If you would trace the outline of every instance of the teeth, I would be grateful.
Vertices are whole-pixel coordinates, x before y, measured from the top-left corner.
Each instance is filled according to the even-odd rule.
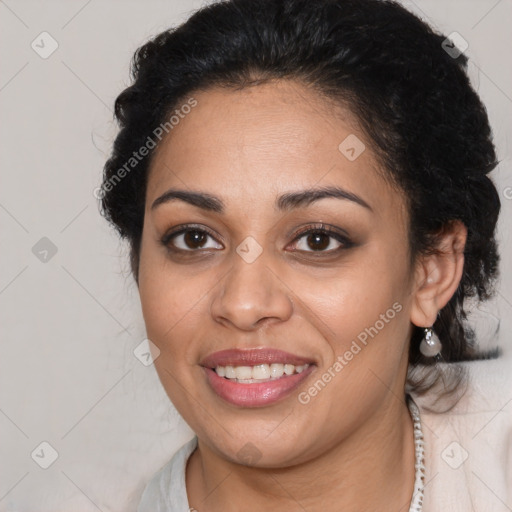
[[[285,364],[284,367],[284,373],[287,375],[291,375],[293,374],[295,369],[294,365],[289,364]]]
[[[233,381],[246,383],[261,382],[278,379],[284,375],[291,375],[302,372],[309,367],[309,364],[294,366],[296,365],[288,364],[272,363],[274,364],[263,364],[252,366],[216,366],[215,371],[219,377],[224,377]]]
[[[251,378],[259,380],[267,379],[271,377],[270,366],[267,364],[262,364],[252,367],[251,376],[248,378]]]
[[[249,366],[238,366],[234,368],[234,371],[237,379],[240,380],[247,380],[252,378],[252,368]]]
[[[278,378],[282,376],[284,372],[284,365],[282,364],[271,364],[270,367],[270,371],[271,377]]]

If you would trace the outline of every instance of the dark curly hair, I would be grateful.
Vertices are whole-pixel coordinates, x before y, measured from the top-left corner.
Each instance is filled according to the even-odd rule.
[[[106,162],[101,190],[102,213],[129,242],[131,270],[137,283],[148,171],[157,144],[154,140],[158,127],[167,124],[170,115],[195,92],[213,87],[239,89],[276,79],[296,80],[312,88],[323,97],[345,105],[356,114],[363,130],[371,141],[389,181],[404,192],[410,216],[409,239],[412,259],[435,250],[437,237],[455,220],[460,220],[468,229],[463,275],[457,290],[447,305],[441,310],[433,327],[442,342],[442,359],[448,363],[498,356],[501,351],[478,352],[474,332],[466,323],[465,299],[473,297],[480,301],[488,299],[493,294],[499,263],[495,232],[500,206],[499,196],[489,174],[498,164],[486,110],[470,83],[466,72],[468,58],[462,53],[446,52],[446,38],[393,0],[228,0],[214,3],[197,10],[184,24],[160,33],[137,50],[132,61],[132,84],[119,95],[115,103],[115,115],[120,127],[110,159]],[[421,355],[418,345],[424,330],[415,326],[410,343],[408,389],[421,395],[444,376],[441,366],[458,367],[462,365],[439,365]],[[146,156],[132,161],[138,149],[151,146]],[[458,370],[450,390],[456,389],[464,376]],[[420,377],[413,371],[417,368],[428,369]]]

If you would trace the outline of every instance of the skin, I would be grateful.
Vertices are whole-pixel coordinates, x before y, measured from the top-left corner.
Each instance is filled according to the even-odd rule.
[[[192,94],[199,104],[164,138],[152,162],[148,183],[139,272],[139,290],[148,336],[161,352],[154,363],[164,388],[178,411],[198,436],[198,448],[189,459],[185,476],[190,506],[201,512],[274,510],[280,505],[291,511],[408,511],[414,484],[414,449],[412,420],[404,400],[408,347],[413,325],[432,326],[438,312],[454,294],[462,274],[466,229],[455,222],[440,241],[441,254],[419,258],[412,267],[409,262],[408,217],[404,194],[384,179],[374,151],[349,110],[333,105],[300,83],[282,80],[239,90],[211,89]],[[210,388],[199,363],[207,354],[228,348],[253,348],[266,346],[280,349],[313,359],[317,367],[297,391],[275,404],[253,408],[236,407],[222,400]],[[403,308],[307,405],[299,402],[297,393],[309,389],[366,328],[374,325],[397,302]],[[274,209],[274,201],[280,194],[331,185],[339,186],[363,199],[371,209],[345,199],[326,198],[287,212]],[[221,215],[175,199],[152,210],[152,202],[170,188],[210,193],[222,199],[226,210]],[[195,243],[179,235],[168,244],[184,250],[172,252],[159,241],[174,227],[191,222],[214,233]],[[297,238],[298,229],[320,222],[347,232],[354,246],[348,246],[327,235],[317,243],[307,235]],[[367,147],[355,161],[349,161],[338,149],[339,143],[354,133]],[[257,241],[263,252],[253,263],[247,263],[235,250],[248,235]],[[251,464],[242,464],[237,453],[250,442],[259,454]]]

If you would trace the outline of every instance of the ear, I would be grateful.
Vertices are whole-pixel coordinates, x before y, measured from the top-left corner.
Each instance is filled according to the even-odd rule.
[[[419,257],[415,269],[415,282],[413,292],[413,298],[411,310],[411,322],[418,327],[431,327],[434,323],[438,313],[449,301],[455,292],[461,280],[464,266],[464,249],[467,237],[467,229],[461,221],[455,220],[446,225],[439,235],[435,253]]]

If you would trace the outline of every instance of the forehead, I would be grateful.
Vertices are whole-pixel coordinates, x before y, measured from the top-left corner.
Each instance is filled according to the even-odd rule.
[[[190,94],[198,104],[178,122],[162,141],[154,157],[149,175],[147,193],[147,209],[156,197],[170,187],[175,187],[206,191],[223,198],[226,205],[247,204],[273,200],[278,193],[318,186],[338,185],[361,196],[370,203],[382,207],[402,207],[401,195],[383,179],[379,165],[370,143],[359,128],[356,117],[346,108],[334,104],[300,83],[282,80],[239,90],[215,88]]]

